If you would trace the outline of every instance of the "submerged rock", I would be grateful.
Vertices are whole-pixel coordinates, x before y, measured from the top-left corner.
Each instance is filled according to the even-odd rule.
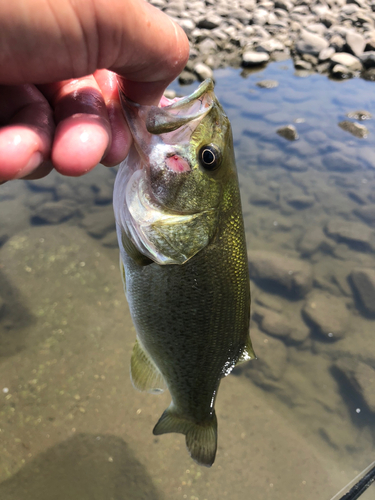
[[[366,226],[360,223],[347,221],[340,219],[333,219],[328,222],[326,226],[326,231],[327,235],[339,242],[343,242],[360,251],[368,251],[374,249],[374,234],[372,230]]]
[[[67,220],[80,212],[79,211],[77,204],[70,200],[61,200],[56,202],[47,202],[43,204],[38,206],[33,212],[32,221],[37,224],[57,224]]]
[[[314,196],[306,195],[294,195],[296,196],[291,196],[286,199],[287,203],[293,207],[300,210],[301,209],[305,209],[314,205],[315,204],[315,200]]]
[[[279,83],[278,81],[274,80],[263,80],[258,82],[257,81],[256,85],[262,88],[270,89],[278,87]]]
[[[375,269],[358,268],[353,270],[352,271],[349,276],[349,280],[355,294],[359,302],[365,313],[371,316],[375,316]]]
[[[299,137],[296,128],[292,125],[288,125],[277,129],[277,131],[276,132],[282,137],[290,141],[294,141],[299,139]]]
[[[367,120],[372,118],[372,114],[370,112],[362,110],[357,111],[351,112],[350,112],[345,115],[352,119],[361,120],[359,121]]]
[[[375,371],[373,367],[361,361],[358,362],[352,359],[347,359],[341,360],[336,362],[334,366],[344,375],[355,390],[360,394],[371,411],[375,413],[375,393],[373,389],[375,384]]]
[[[362,218],[365,222],[372,225],[375,224],[375,205],[367,205],[369,206],[360,207],[354,210],[354,213],[358,216]]]
[[[303,256],[310,256],[321,248],[322,248],[327,239],[322,230],[321,227],[317,227],[308,230],[304,235],[298,245],[299,250]]]
[[[349,314],[344,301],[340,298],[323,291],[314,291],[308,296],[302,311],[308,322],[310,322],[318,329],[319,333],[330,339],[334,340],[342,337],[346,331],[348,326]]]
[[[361,138],[365,138],[367,137],[369,132],[368,129],[364,125],[349,121],[350,120],[345,120],[338,123],[339,127],[355,136],[356,137]]]
[[[312,268],[310,264],[302,260],[286,257],[277,253],[260,251],[249,252],[249,265],[251,278],[260,285],[268,287],[273,286],[274,290],[282,294],[285,293],[293,297],[302,297],[311,290],[313,277]]]

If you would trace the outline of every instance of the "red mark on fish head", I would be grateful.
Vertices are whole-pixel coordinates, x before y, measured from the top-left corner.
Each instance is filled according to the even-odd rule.
[[[166,165],[167,165],[169,169],[175,172],[185,172],[190,171],[190,166],[188,162],[185,159],[178,155],[175,155],[167,157],[166,161]]]

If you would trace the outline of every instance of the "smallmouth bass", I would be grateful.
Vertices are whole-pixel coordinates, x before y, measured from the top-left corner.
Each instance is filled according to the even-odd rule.
[[[160,106],[142,106],[131,101],[120,91],[124,112],[134,140],[129,156],[120,166],[116,179],[114,193],[114,207],[125,291],[137,336],[131,359],[131,380],[137,389],[154,393],[168,389],[173,400],[160,418],[152,432],[156,435],[172,432],[184,433],[189,454],[200,465],[211,466],[215,459],[217,444],[217,422],[214,406],[220,382],[238,363],[255,357],[249,336],[250,294],[247,255],[238,181],[234,156],[231,126],[213,91],[213,82],[206,79],[191,96],[173,100],[162,98]]]

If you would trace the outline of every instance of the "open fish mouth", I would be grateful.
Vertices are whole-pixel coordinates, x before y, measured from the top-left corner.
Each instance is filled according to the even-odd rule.
[[[166,157],[165,164],[169,170],[179,173],[183,172],[187,172],[191,171],[191,168],[189,163],[186,159],[181,156],[177,154],[174,154]]]

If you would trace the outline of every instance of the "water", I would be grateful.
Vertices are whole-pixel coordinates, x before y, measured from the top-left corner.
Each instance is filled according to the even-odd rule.
[[[348,112],[362,109],[375,111],[374,83],[358,80],[334,82],[319,74],[303,78],[295,76],[288,60],[240,77],[240,70],[228,69],[216,71],[216,92],[232,121],[250,260],[260,250],[301,261],[314,272],[311,290],[306,294],[288,295],[283,288],[260,280],[252,280],[253,314],[251,335],[259,360],[237,370],[221,384],[217,405],[219,444],[215,465],[209,470],[196,466],[187,455],[183,436],[174,434],[154,438],[151,429],[169,402],[169,395],[155,396],[135,392],[129,380],[129,360],[135,334],[122,290],[111,202],[114,171],[100,167],[83,178],[72,179],[53,174],[41,181],[8,183],[0,187],[0,498],[4,500],[33,500],[208,499],[329,499],[374,459],[374,381],[375,355],[373,351],[374,320],[364,315],[346,277],[355,268],[374,268],[373,227],[369,218],[363,220],[363,207],[374,206],[375,120],[363,122],[369,129],[368,139],[358,139],[338,126]],[[300,312],[314,301],[320,305],[321,298],[341,303],[327,315],[337,327],[332,336],[322,333]],[[293,123],[301,139],[292,143],[276,134],[276,128]],[[259,88],[255,83],[264,79],[278,79],[279,87],[272,89]],[[351,239],[335,236],[330,225],[333,221],[341,232],[351,227]],[[185,95],[195,87],[180,88],[176,82],[172,87]],[[375,498],[371,487],[362,499]]]

